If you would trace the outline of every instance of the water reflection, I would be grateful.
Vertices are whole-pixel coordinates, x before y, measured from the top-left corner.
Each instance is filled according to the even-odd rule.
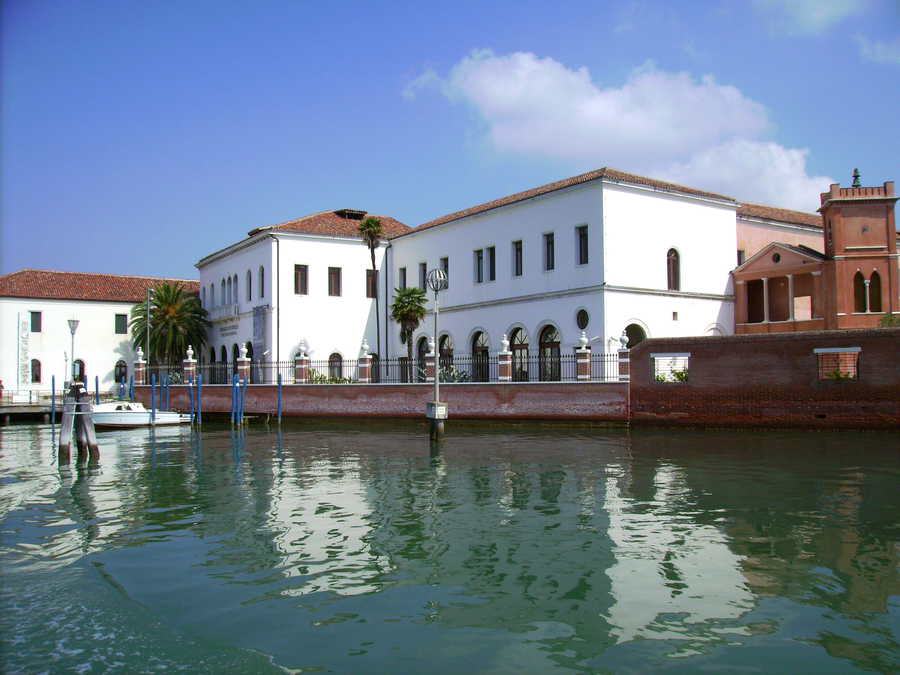
[[[59,595],[59,602],[89,602],[92,584],[115,588],[171,628],[267,654],[279,665],[354,670],[353,656],[368,654],[384,670],[409,669],[413,646],[442,655],[430,668],[458,673],[474,652],[485,670],[614,669],[688,657],[693,668],[743,664],[738,646],[778,650],[765,640],[792,643],[811,667],[833,657],[862,668],[890,669],[895,663],[898,619],[898,467],[889,436],[873,434],[770,434],[591,431],[528,427],[506,432],[461,427],[437,446],[416,428],[306,426],[278,432],[222,429],[196,433],[180,429],[102,434],[100,465],[56,467],[47,459],[51,428],[13,428],[0,432],[0,565],[31,585],[55,571],[93,568]],[[40,622],[4,594],[5,621]]]

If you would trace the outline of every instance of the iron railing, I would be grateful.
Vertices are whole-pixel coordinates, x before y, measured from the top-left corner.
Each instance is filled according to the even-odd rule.
[[[560,354],[549,350],[544,353],[512,352],[512,380],[520,382],[560,381],[565,382],[578,381],[578,361],[575,353]],[[499,382],[499,368],[497,354],[486,355],[445,355],[438,358],[441,383]],[[426,360],[415,358],[411,361],[402,357],[397,359],[371,360],[370,381],[374,383],[413,383],[426,381]],[[360,378],[358,359],[307,360],[305,384],[338,384],[358,382]],[[252,361],[250,361],[250,384],[275,384],[280,376],[282,384],[300,383],[301,369],[297,361]],[[591,353],[589,381],[615,382],[627,379],[627,375],[620,375],[619,353]],[[220,362],[211,364],[197,364],[195,373],[202,374],[204,384],[230,384],[238,371],[236,362]],[[183,383],[185,379],[182,367],[152,366],[148,372],[160,383],[165,381],[171,384]]]

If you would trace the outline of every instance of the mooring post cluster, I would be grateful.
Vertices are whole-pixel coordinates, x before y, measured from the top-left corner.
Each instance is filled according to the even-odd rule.
[[[91,462],[99,460],[99,449],[93,424],[91,398],[81,382],[73,382],[64,402],[58,449],[58,460],[60,465],[70,463],[73,436],[76,444],[79,464],[89,458]]]

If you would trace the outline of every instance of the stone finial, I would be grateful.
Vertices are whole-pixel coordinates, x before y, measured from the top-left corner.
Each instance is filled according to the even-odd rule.
[[[579,349],[585,349],[588,347],[589,341],[585,331],[581,331],[579,339]]]
[[[302,356],[308,356],[308,344],[305,338],[301,338],[299,345],[299,349]]]
[[[248,351],[247,347],[247,343],[241,343],[239,351],[239,358],[244,359],[246,359]]]
[[[506,333],[504,333],[501,338],[501,351],[505,352],[509,351],[510,342],[508,338]]]
[[[139,346],[138,345],[136,352],[136,361],[141,362],[145,361],[144,360],[144,353],[141,347]]]
[[[369,356],[369,351],[370,347],[368,343],[366,338],[364,338],[361,345],[360,354],[361,357],[365,357]]]
[[[618,340],[620,344],[620,349],[628,349],[628,345],[629,339],[625,330],[624,329]]]
[[[852,185],[853,188],[859,188],[863,186],[861,186],[860,173],[858,168],[854,168],[852,175],[853,180]]]
[[[195,360],[194,359],[194,350],[193,350],[191,345],[188,345],[186,352],[187,359],[185,360],[191,361]]]

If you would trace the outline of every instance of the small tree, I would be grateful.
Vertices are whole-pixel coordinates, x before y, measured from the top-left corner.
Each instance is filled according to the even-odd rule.
[[[879,327],[900,327],[900,314],[886,314],[880,318]]]
[[[376,321],[376,352],[381,358],[380,337],[380,323],[378,290],[377,277],[377,271],[375,259],[375,251],[381,244],[383,233],[383,229],[380,219],[373,217],[368,217],[363,220],[359,226],[359,232],[363,242],[369,248],[371,260],[372,270],[376,280],[375,289]]]
[[[400,325],[400,340],[407,345],[408,367],[407,379],[411,380],[413,357],[413,347],[412,342],[413,334],[420,324],[426,313],[426,294],[423,289],[410,287],[403,289],[394,289],[394,300],[391,310],[392,319]]]
[[[138,303],[132,308],[130,324],[133,346],[142,348],[149,359],[171,367],[179,364],[184,357],[187,348],[190,344],[198,351],[206,342],[207,331],[210,326],[206,311],[201,305],[199,298],[194,294],[186,292],[182,284],[163,282],[156,287],[150,306],[150,326],[149,345],[147,345],[147,306],[145,302]]]

